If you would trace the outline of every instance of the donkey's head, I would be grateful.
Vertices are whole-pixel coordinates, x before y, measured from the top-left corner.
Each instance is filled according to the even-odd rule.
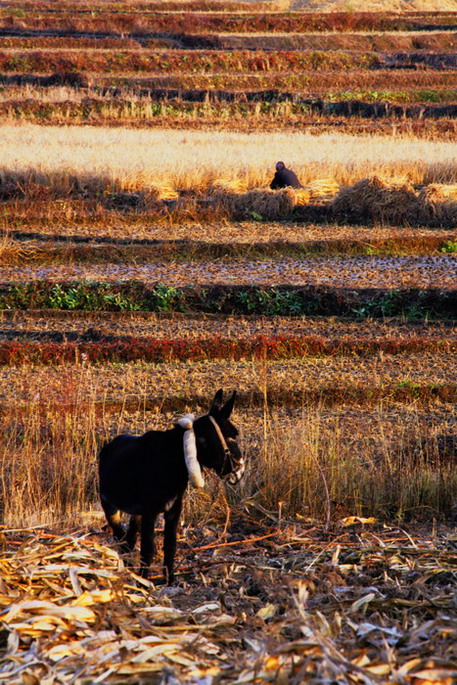
[[[195,420],[193,426],[195,434],[198,461],[203,466],[214,470],[222,477],[228,474],[230,483],[235,483],[241,479],[245,469],[245,463],[236,441],[239,432],[229,419],[232,412],[236,396],[236,390],[227,402],[223,405],[223,392],[221,388],[215,395],[209,412]]]

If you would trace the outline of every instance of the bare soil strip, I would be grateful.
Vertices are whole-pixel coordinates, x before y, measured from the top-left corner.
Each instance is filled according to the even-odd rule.
[[[241,260],[177,263],[172,265],[157,263],[138,265],[111,264],[94,267],[87,265],[57,266],[33,266],[3,267],[1,276],[2,284],[46,279],[51,282],[79,281],[118,282],[133,280],[144,282],[161,282],[174,287],[189,285],[209,286],[214,285],[256,285],[260,286],[289,285],[306,285],[348,288],[381,288],[390,289],[419,287],[425,289],[435,288],[457,290],[457,258],[451,255],[424,257],[379,257],[375,256],[314,258],[253,261]]]
[[[91,312],[52,310],[35,311],[3,310],[0,314],[0,340],[26,339],[66,341],[70,342],[130,338],[177,338],[200,339],[218,334],[223,338],[249,338],[260,335],[270,335],[319,336],[325,338],[342,338],[355,335],[361,340],[373,338],[397,338],[403,341],[414,340],[430,341],[447,340],[450,346],[457,344],[457,324],[452,321],[407,321],[403,319],[366,320],[335,317],[230,316],[214,314],[161,314],[145,312]]]

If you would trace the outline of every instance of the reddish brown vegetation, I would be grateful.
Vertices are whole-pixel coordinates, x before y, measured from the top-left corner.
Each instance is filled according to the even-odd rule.
[[[412,353],[419,351],[442,351],[449,353],[457,350],[457,344],[454,338],[447,339],[425,340],[421,336],[406,338],[373,338],[341,337],[332,339],[317,335],[299,336],[282,335],[276,336],[257,335],[251,338],[231,340],[218,337],[169,339],[158,338],[138,339],[132,338],[122,339],[116,342],[101,339],[96,342],[61,343],[55,342],[16,341],[0,343],[0,364],[18,364],[29,363],[52,364],[84,361],[89,363],[142,361],[155,363],[190,360],[221,359],[235,361],[254,358],[276,360],[307,356],[370,355],[381,352],[392,354]]]
[[[125,13],[102,13],[98,16],[76,14],[70,11],[51,14],[37,10],[33,16],[29,15],[20,18],[19,23],[21,29],[45,29],[50,27],[62,31],[89,32],[106,31],[129,32],[141,34],[162,33],[176,34],[189,33],[240,32],[245,33],[269,33],[273,32],[286,33],[341,31],[389,31],[420,30],[425,25],[429,28],[443,23],[442,15],[436,14],[431,16],[416,14],[412,15],[391,13],[349,12],[315,13],[250,13],[234,15],[181,12],[174,14],[159,13],[153,14],[129,12]],[[4,17],[0,24],[6,27],[15,25],[18,21],[13,17]],[[455,21],[455,15],[450,14],[445,18],[450,22]]]
[[[194,52],[175,50],[164,52],[147,51],[137,52],[103,52],[89,50],[76,52],[60,50],[53,52],[0,52],[0,71],[11,72],[36,72],[79,71],[120,73],[131,72],[194,73],[196,70],[209,73],[213,71],[245,71],[258,72],[281,71],[300,72],[304,70],[322,69],[347,70],[380,67],[379,58],[374,54],[334,52],[287,52],[240,51],[230,52],[201,50]]]

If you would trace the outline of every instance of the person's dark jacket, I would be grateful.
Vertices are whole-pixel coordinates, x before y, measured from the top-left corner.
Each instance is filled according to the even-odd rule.
[[[303,187],[299,181],[296,175],[292,170],[285,168],[277,171],[276,172],[270,186],[272,190],[286,187],[299,188]]]

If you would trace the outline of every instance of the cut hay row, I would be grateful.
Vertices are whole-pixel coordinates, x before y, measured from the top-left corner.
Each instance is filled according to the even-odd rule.
[[[457,185],[431,184],[417,191],[405,180],[386,180],[374,175],[338,192],[338,185],[333,179],[317,180],[301,190],[285,189],[280,191],[256,190],[245,192],[237,192],[237,187],[229,184],[214,191],[213,196],[217,204],[232,217],[236,219],[245,219],[256,214],[265,219],[278,220],[290,214],[295,207],[333,199],[329,208],[329,215],[352,221],[374,221],[396,225],[420,225],[439,224],[449,227],[457,226]]]
[[[135,192],[123,192],[120,186],[130,183],[140,184],[141,179],[116,181],[102,176],[69,176],[50,173],[45,177],[35,174],[26,174],[24,186],[17,174],[7,173],[0,185],[0,197],[5,200],[23,199],[29,202],[46,200],[50,203],[59,198],[92,197],[98,206],[98,212],[111,211],[174,220],[195,221],[204,218],[261,221],[285,221],[295,219],[309,223],[339,221],[382,224],[396,226],[441,227],[453,230],[457,225],[457,185],[432,183],[418,190],[405,178],[396,180],[374,176],[366,178],[337,192],[340,185],[333,179],[318,179],[298,190],[289,188],[273,191],[265,187],[243,191],[247,184],[243,180],[215,181],[207,190],[207,195],[189,194],[184,191],[182,197],[171,183],[156,184]],[[108,185],[114,186],[114,192],[109,192]],[[97,209],[92,203],[91,208],[97,214]],[[144,178],[141,183],[148,184]]]
[[[457,185],[445,185],[431,184],[417,192],[412,185],[403,179],[396,181],[387,181],[377,176],[363,180],[350,187],[343,188],[331,204],[331,209],[336,217],[343,216],[352,220],[371,220],[396,224],[427,224],[436,221],[450,227],[455,225],[457,221]]]
[[[56,238],[56,242],[49,242],[47,234],[19,230],[11,232],[0,242],[0,266],[25,264],[66,264],[73,263],[110,264],[118,262],[125,264],[143,264],[156,261],[194,261],[216,259],[239,259],[248,256],[252,259],[295,257],[300,258],[316,255],[387,255],[391,256],[432,255],[457,252],[457,234],[450,232],[444,238],[440,229],[440,235],[382,238],[361,237],[357,239],[332,237],[306,240],[304,235],[300,241],[286,235],[282,240],[269,240],[267,235],[263,241],[248,242],[246,235],[240,235],[238,243],[235,235],[229,243],[222,240],[215,242],[208,241],[144,239],[137,242],[133,239],[123,241],[101,236],[80,237],[76,243],[74,236]],[[287,235],[288,224],[283,229]]]

